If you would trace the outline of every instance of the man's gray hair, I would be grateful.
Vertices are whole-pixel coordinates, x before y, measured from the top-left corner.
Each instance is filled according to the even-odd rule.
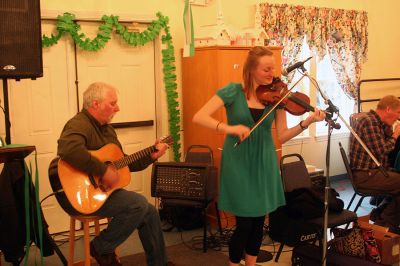
[[[106,83],[102,82],[95,82],[91,84],[90,84],[83,94],[83,109],[87,109],[91,107],[93,103],[93,101],[98,101],[100,102],[104,100],[106,92],[110,90],[114,90],[115,91],[114,87]]]

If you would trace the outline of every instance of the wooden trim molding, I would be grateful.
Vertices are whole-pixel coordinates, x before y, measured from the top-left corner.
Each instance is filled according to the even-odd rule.
[[[144,121],[133,121],[129,122],[111,123],[111,125],[115,128],[125,128],[138,127],[142,127],[153,126],[154,124],[154,120],[148,120]]]

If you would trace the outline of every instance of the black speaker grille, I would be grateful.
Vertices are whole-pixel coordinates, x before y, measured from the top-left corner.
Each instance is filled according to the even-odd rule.
[[[40,0],[0,0],[0,78],[34,78],[43,76],[42,50],[41,43]]]

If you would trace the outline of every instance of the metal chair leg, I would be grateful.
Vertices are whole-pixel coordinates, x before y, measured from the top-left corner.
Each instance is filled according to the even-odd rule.
[[[366,197],[362,196],[358,202],[355,209],[354,210],[355,214],[363,201],[363,199]]]
[[[203,228],[203,252],[206,253],[207,251],[207,221],[206,208],[203,208],[204,225]]]
[[[275,262],[278,262],[280,256],[282,251],[283,251],[284,246],[284,242],[283,241],[280,245],[275,257]]]
[[[219,232],[219,233],[222,238],[222,227],[220,215],[218,208],[218,205],[216,201],[215,203],[215,207],[217,220]]]
[[[346,209],[349,210],[350,210],[350,208],[356,196],[356,193],[353,193],[353,195]]]

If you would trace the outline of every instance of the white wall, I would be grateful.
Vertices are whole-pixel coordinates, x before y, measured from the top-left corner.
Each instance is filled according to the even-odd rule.
[[[330,1],[326,0],[269,0],[268,3],[275,3],[348,9],[363,10],[368,11],[369,25],[368,29],[369,37],[368,60],[363,66],[362,79],[373,78],[400,77],[400,62],[399,58],[400,32],[397,28],[400,23],[400,17],[397,12],[400,8],[400,1],[396,0],[355,0],[351,1],[343,0]],[[178,87],[181,91],[181,74],[180,53],[184,39],[183,16],[184,0],[152,0],[142,1],[122,0],[116,1],[102,0],[69,1],[59,0],[41,0],[42,10],[52,10],[60,13],[84,11],[89,12],[96,12],[100,14],[125,14],[154,15],[159,11],[170,18],[170,26],[175,48],[176,63],[178,80]],[[239,28],[252,27],[254,23],[254,5],[262,1],[254,0],[220,0],[224,17],[225,23]],[[304,156],[308,164],[312,164],[324,169],[325,161],[326,141],[312,139],[303,143],[284,147],[284,153],[298,152]],[[207,6],[192,6],[195,29],[203,25],[216,23],[217,8],[218,4],[217,0],[211,0]],[[341,174],[345,172],[338,150],[338,140],[347,148],[347,137],[332,140],[332,150],[330,175]],[[374,95],[377,90],[372,90],[369,94]],[[167,123],[165,117],[162,123]]]

